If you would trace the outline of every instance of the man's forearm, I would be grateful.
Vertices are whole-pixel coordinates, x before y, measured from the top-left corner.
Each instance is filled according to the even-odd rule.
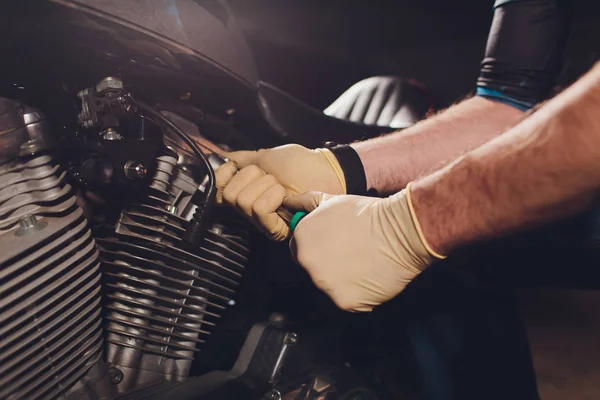
[[[464,101],[410,128],[393,134],[352,145],[359,155],[365,169],[368,187],[377,189],[381,193],[392,193],[401,190],[409,182],[434,171],[451,162],[463,154],[483,144],[518,123],[522,118],[523,112],[506,105],[479,97],[475,97]]]
[[[508,132],[466,155],[445,168],[411,185],[413,205],[425,237],[436,252],[447,253],[457,247],[476,240],[487,239],[571,215],[591,205],[600,186],[600,94],[600,65],[596,65],[594,69],[570,88],[549,102],[537,112]]]

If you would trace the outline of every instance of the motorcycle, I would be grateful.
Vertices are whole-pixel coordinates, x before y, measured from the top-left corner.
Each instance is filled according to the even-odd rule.
[[[329,141],[348,143],[412,125],[431,109],[425,91],[415,83],[391,77],[373,77],[352,87],[324,111],[315,109],[259,78],[253,56],[226,1],[42,0],[8,4],[0,17],[3,80],[0,84],[0,360],[0,398],[7,399],[343,399],[374,399],[391,392],[377,377],[394,369],[389,363],[375,367],[363,360],[374,358],[356,350],[357,328],[312,286],[301,269],[290,262],[286,247],[268,243],[232,211],[215,203],[215,172],[227,150],[255,149],[291,143],[314,147]]]

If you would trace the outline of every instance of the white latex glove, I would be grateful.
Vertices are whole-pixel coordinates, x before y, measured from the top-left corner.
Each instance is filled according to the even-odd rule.
[[[286,145],[271,149],[255,151],[242,151],[225,154],[231,161],[217,169],[216,176],[218,192],[217,200],[233,206],[246,216],[262,231],[275,241],[285,240],[290,234],[288,224],[275,212],[280,208],[285,197],[313,190],[336,194],[343,194],[347,191],[343,172],[335,156],[327,149],[311,150],[299,145]]]
[[[302,210],[311,213],[297,225],[290,247],[299,264],[307,270],[316,286],[326,293],[340,308],[350,311],[370,311],[376,306],[389,300],[399,294],[413,279],[434,262],[436,257],[443,258],[432,251],[421,236],[417,221],[414,217],[407,197],[409,188],[399,193],[384,199],[355,196],[334,196],[316,192],[311,192],[285,199],[284,205],[289,209]]]

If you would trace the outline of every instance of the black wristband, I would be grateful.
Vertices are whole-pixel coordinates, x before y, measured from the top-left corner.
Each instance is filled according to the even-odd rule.
[[[367,195],[367,187],[365,171],[361,160],[356,151],[349,145],[333,145],[329,144],[328,148],[334,155],[337,159],[343,171],[346,184],[346,190],[347,194],[358,195]]]

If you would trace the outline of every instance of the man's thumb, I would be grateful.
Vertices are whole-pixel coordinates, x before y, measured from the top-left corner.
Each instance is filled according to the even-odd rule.
[[[310,191],[300,195],[288,197],[283,201],[283,205],[286,209],[298,211],[304,211],[309,213],[313,211],[324,201],[334,196],[314,191]]]

